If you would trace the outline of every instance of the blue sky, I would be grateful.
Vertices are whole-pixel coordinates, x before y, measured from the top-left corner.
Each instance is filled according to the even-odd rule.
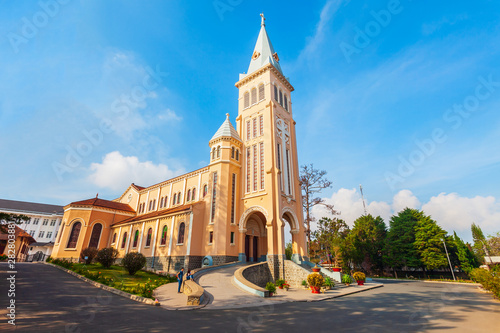
[[[237,114],[237,75],[247,70],[260,25],[259,13],[265,12],[267,30],[280,59],[282,69],[296,90],[291,97],[297,129],[300,164],[313,163],[318,168],[325,169],[335,185],[322,193],[327,200],[335,204],[349,223],[363,212],[357,185],[362,184],[370,213],[387,217],[407,206],[423,209],[449,231],[455,230],[470,242],[469,224],[475,221],[488,233],[500,231],[500,69],[500,5],[493,1],[355,1],[278,2],[233,0],[207,1],[1,1],[0,8],[0,153],[4,158],[0,168],[0,198],[60,204],[95,196],[114,199],[132,182],[146,186],[208,164],[208,141],[229,113],[233,122]]]

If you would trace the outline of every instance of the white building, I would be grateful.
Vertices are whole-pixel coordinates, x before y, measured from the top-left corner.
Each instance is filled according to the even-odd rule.
[[[61,223],[64,212],[63,206],[28,202],[0,199],[0,212],[15,214],[22,214],[31,218],[18,226],[33,237],[37,242],[32,244],[31,243],[28,255],[31,255],[40,252],[46,256],[50,255]]]

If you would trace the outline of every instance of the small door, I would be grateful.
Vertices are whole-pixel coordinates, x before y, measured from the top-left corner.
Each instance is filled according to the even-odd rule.
[[[249,260],[250,262],[250,236],[246,235],[245,238],[245,253],[247,263]]]
[[[258,237],[254,236],[253,239],[253,261],[256,262],[258,261]]]

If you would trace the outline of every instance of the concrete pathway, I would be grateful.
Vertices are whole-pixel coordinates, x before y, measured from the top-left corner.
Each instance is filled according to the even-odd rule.
[[[309,290],[302,288],[290,288],[289,291],[277,289],[277,294],[269,298],[263,298],[249,293],[236,286],[233,282],[234,272],[246,264],[237,264],[237,265],[216,269],[205,273],[194,280],[205,289],[204,300],[200,306],[187,306],[187,296],[182,293],[177,293],[177,283],[173,283],[165,285],[155,290],[154,296],[160,301],[162,307],[169,310],[190,310],[203,308],[206,309],[230,309],[250,307],[256,307],[267,305],[291,302],[312,302],[335,298],[384,286],[383,284],[374,282],[368,282],[363,286],[352,285],[348,287],[341,285],[333,289],[320,294],[314,294]]]

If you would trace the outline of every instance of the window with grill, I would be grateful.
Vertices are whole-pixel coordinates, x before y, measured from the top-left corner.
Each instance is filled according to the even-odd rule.
[[[274,97],[275,101],[278,101],[278,89],[276,85],[272,85],[274,86]]]
[[[247,156],[246,160],[247,164],[246,173],[247,181],[246,192],[250,192],[250,186],[251,168],[251,156],[250,148],[247,148]]]
[[[231,193],[232,197],[231,204],[231,223],[234,224],[235,216],[235,192],[236,184],[236,174],[233,173],[232,176],[232,184]]]
[[[251,136],[250,124],[250,120],[248,120],[246,124],[247,129],[246,133],[247,131],[247,138],[245,139],[250,140]]]
[[[260,84],[258,88],[259,88],[259,101],[261,101],[265,99],[265,95],[264,84]]]
[[[249,92],[245,92],[244,95],[244,108],[250,107],[249,106],[250,97]]]
[[[252,105],[256,103],[257,101],[257,89],[255,88],[254,87],[251,91],[251,103]]]
[[[257,137],[257,118],[253,118],[252,122],[253,128],[253,138]]]
[[[265,177],[264,168],[264,144],[262,141],[260,144],[260,188],[263,189],[264,189],[264,175]]]
[[[283,105],[283,95],[281,89],[279,92],[279,103],[282,107]]]
[[[217,183],[218,181],[217,176],[217,172],[214,172],[213,175],[213,186],[212,205],[211,218],[211,222],[213,222],[215,217],[216,207],[217,188]]]
[[[284,106],[286,111],[289,111],[288,106],[288,99],[286,94],[285,93],[284,100]]]
[[[73,224],[68,241],[67,248],[76,248],[77,243],[79,235],[81,228],[81,222],[77,222]]]
[[[290,172],[290,168],[289,166],[290,162],[289,155],[289,151],[287,148],[286,153],[286,158],[287,178],[288,194],[291,194],[291,189]]]
[[[253,190],[256,191],[257,189],[257,175],[258,171],[257,166],[257,160],[258,156],[257,151],[257,145],[253,145]]]
[[[264,128],[263,119],[263,115],[260,115],[259,118],[259,134],[260,136],[264,135]]]

